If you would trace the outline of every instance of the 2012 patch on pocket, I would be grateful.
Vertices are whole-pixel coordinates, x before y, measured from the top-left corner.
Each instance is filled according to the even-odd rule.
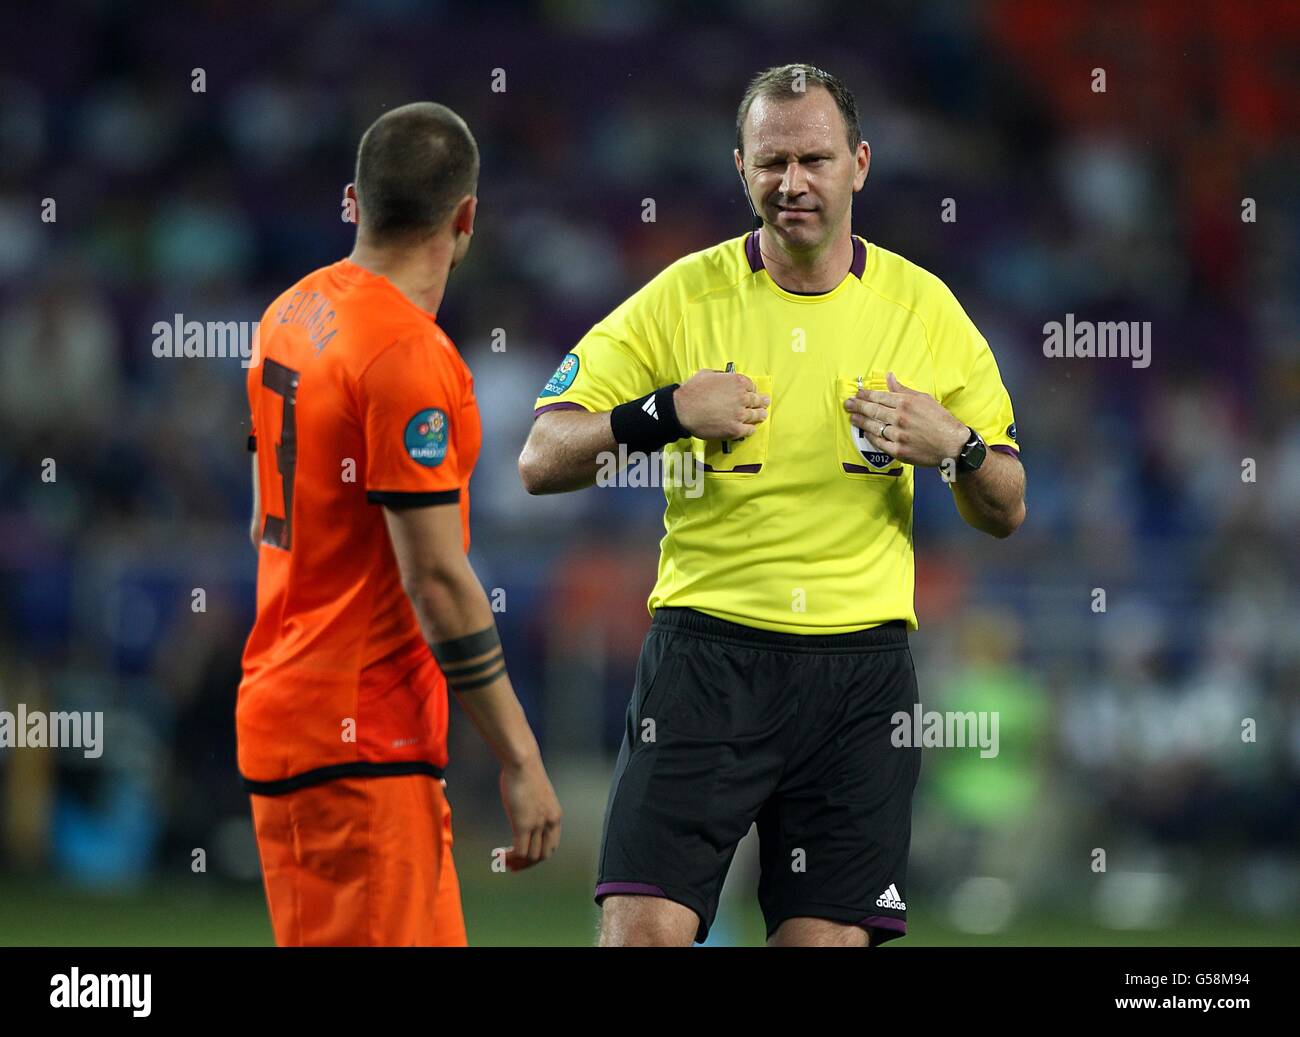
[[[848,413],[842,407],[843,402],[856,394],[859,389],[858,380],[841,378],[837,381],[836,394],[840,418],[840,428],[838,436],[838,463],[842,473],[849,478],[867,478],[877,476],[897,477],[903,473],[903,463],[888,453],[877,449],[871,442],[864,431],[853,424]],[[862,387],[872,390],[887,390],[887,383],[883,375],[874,372],[862,381]]]

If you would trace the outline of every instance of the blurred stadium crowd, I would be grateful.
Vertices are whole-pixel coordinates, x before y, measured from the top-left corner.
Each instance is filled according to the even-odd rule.
[[[916,810],[915,879],[972,904],[970,926],[997,926],[998,897],[1086,898],[1093,848],[1107,849],[1110,868],[1147,876],[1111,907],[1116,924],[1141,924],[1208,894],[1244,913],[1300,914],[1300,417],[1297,7],[1187,3],[855,5],[805,0],[794,25],[775,2],[721,3],[704,16],[672,3],[495,5],[359,1],[337,5],[199,3],[182,8],[86,3],[7,21],[0,102],[0,707],[106,710],[104,756],[0,750],[0,869],[93,885],[130,883],[189,867],[191,847],[209,846],[214,872],[256,878],[234,758],[233,701],[254,596],[244,370],[238,359],[158,359],[151,348],[156,320],[255,320],[279,290],[351,249],[339,205],[361,131],[387,106],[436,98],[465,115],[483,151],[477,236],[439,317],[474,369],[486,443],[473,485],[473,559],[486,587],[506,592],[499,620],[516,684],[551,760],[585,759],[604,782],[629,691],[662,527],[658,489],[595,489],[553,500],[527,497],[514,470],[536,394],[568,347],[596,320],[674,258],[748,230],[750,219],[731,164],[735,108],[748,77],[767,65],[805,59],[834,71],[855,89],[874,164],[855,208],[855,231],[942,276],[992,344],[1015,405],[1028,481],[1029,520],[1015,538],[997,543],[964,527],[937,476],[919,478],[915,529],[921,626],[912,643],[926,707],[1000,710],[1002,753],[928,752]],[[1152,364],[1043,357],[1043,324],[1066,317],[1152,321]],[[463,818],[498,808],[485,754],[464,721],[453,721],[452,782]]]

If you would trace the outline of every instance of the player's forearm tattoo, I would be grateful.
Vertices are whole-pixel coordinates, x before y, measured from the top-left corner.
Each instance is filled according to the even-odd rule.
[[[469,691],[492,683],[507,671],[496,627],[492,626],[478,632],[455,639],[430,644],[431,649],[452,690],[459,692]]]

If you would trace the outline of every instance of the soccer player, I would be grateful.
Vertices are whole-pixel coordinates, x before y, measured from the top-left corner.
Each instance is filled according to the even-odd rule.
[[[940,279],[851,231],[851,198],[864,185],[870,160],[853,97],[840,80],[809,65],[787,65],[756,75],[739,105],[734,159],[761,228],[682,258],[621,304],[577,344],[542,391],[518,467],[529,493],[561,492],[592,484],[602,456],[664,449],[666,472],[698,463],[704,490],[684,479],[669,486],[658,578],[648,602],[654,618],[643,648],[606,814],[596,889],[603,945],[683,945],[705,940],[737,842],[757,822],[761,863],[759,899],[771,945],[875,945],[906,933],[907,861],[920,747],[891,745],[891,716],[919,701],[907,631],[915,629],[912,516],[915,469],[940,468],[967,523],[1001,538],[1018,528],[1025,512],[1012,406],[987,343]]]
[[[514,871],[548,858],[558,846],[561,814],[530,727],[511,687],[489,602],[468,562],[470,478],[480,449],[481,429],[470,371],[436,320],[449,272],[465,259],[477,206],[478,148],[465,122],[442,105],[418,102],[380,116],[362,138],[344,204],[355,209],[358,226],[353,254],[306,276],[273,302],[260,322],[260,362],[249,369],[254,497],[251,537],[258,552],[257,614],[245,651],[236,713],[239,767],[248,790],[276,943],[282,945],[465,945],[466,934],[452,854],[451,815],[444,782],[449,685],[501,763],[501,795],[515,838],[505,862]]]

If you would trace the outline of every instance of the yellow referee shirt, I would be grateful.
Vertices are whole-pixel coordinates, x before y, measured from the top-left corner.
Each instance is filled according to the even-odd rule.
[[[677,260],[590,330],[562,362],[536,401],[536,413],[563,406],[601,413],[671,383],[683,383],[701,369],[723,370],[730,361],[772,399],[767,421],[725,453],[720,442],[685,440],[665,447],[665,471],[686,463],[702,467],[703,488],[685,481],[665,486],[667,506],[657,581],[648,602],[651,613],[661,605],[688,607],[744,625],[784,632],[818,634],[849,632],[900,618],[916,629],[912,528],[914,468],[875,451],[851,424],[842,403],[862,386],[885,389],[889,370],[906,386],[928,393],[983,436],[990,448],[1017,451],[1012,405],[989,346],[942,280],[897,255],[855,236],[853,267],[836,288],[821,295],[802,295],[781,289],[763,267],[756,231]]]

